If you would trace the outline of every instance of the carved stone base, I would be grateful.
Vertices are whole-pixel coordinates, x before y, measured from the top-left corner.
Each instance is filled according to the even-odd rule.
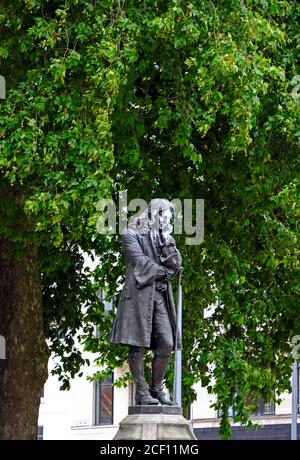
[[[182,415],[182,410],[180,407],[172,406],[129,406],[129,415],[120,422],[119,430],[113,440],[195,440],[196,438],[193,433],[190,424]]]

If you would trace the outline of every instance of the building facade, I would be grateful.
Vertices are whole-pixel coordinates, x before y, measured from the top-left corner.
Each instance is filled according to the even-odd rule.
[[[129,370],[127,366],[117,370],[106,382],[91,382],[83,377],[72,380],[70,391],[60,391],[57,376],[51,376],[51,358],[49,364],[49,378],[44,387],[41,399],[39,418],[38,439],[69,439],[86,439],[109,440],[113,439],[118,429],[120,421],[128,415],[128,406],[133,404],[133,388],[118,388],[113,386],[113,381]],[[249,430],[236,424],[232,423],[232,433],[233,439],[291,439],[291,394],[286,393],[280,396],[282,401],[280,405],[260,403],[258,412],[251,418],[262,427],[257,430]],[[198,439],[219,439],[218,431],[220,420],[219,414],[210,406],[216,401],[214,396],[209,394],[199,383],[195,387],[197,399],[190,407],[189,416],[194,433]],[[84,255],[86,265],[93,269],[100,262],[96,257],[93,262],[88,256]],[[300,371],[298,366],[298,439],[300,439],[299,387]],[[84,375],[92,375],[99,369],[91,366],[82,370]],[[101,298],[105,305],[105,311],[111,311],[114,307],[112,302],[106,302],[101,292]],[[86,354],[89,359],[93,361],[94,355]]]
[[[114,375],[102,382],[90,382],[83,377],[74,379],[71,384],[71,389],[67,391],[59,391],[59,383],[56,376],[50,376],[43,389],[40,406],[38,439],[66,439],[70,440],[83,439],[112,440],[119,428],[119,423],[128,413],[128,406],[133,404],[133,394],[132,387],[124,388],[113,387],[113,380],[116,379],[129,369],[126,367],[116,370]],[[233,423],[232,434],[234,439],[291,439],[291,395],[286,393],[281,396],[282,401],[281,405],[265,404],[261,401],[257,412],[253,417],[253,421],[262,426],[259,430],[250,430]],[[215,402],[215,397],[207,393],[206,389],[197,384],[195,388],[197,395],[197,400],[190,406],[189,415],[194,433],[198,439],[219,439],[218,430],[220,420],[219,415],[210,405]],[[85,374],[92,375],[96,369],[92,367],[85,369]],[[300,413],[298,419],[298,439],[300,439],[299,429],[300,425]]]

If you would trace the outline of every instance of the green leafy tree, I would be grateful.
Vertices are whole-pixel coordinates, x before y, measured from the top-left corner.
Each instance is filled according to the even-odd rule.
[[[297,230],[297,204],[299,165],[299,98],[295,89],[297,42],[297,21],[300,7],[294,2],[177,2],[145,2],[138,7],[129,6],[123,9],[116,28],[110,28],[115,42],[121,29],[124,43],[131,43],[132,64],[127,69],[128,84],[119,95],[112,126],[115,151],[114,175],[117,190],[128,189],[129,198],[142,197],[148,201],[154,196],[205,199],[205,238],[201,246],[186,246],[183,237],[176,237],[184,258],[185,274],[183,280],[184,326],[184,402],[187,406],[195,397],[191,384],[199,381],[218,397],[215,407],[221,414],[221,432],[224,437],[230,437],[229,410],[233,406],[236,421],[251,426],[249,418],[255,409],[257,398],[278,400],[278,395],[290,386],[291,361],[290,340],[299,330],[299,311],[296,300],[299,293]],[[127,357],[123,348],[112,348],[106,341],[112,318],[104,317],[100,325],[100,339],[87,339],[88,348],[100,351],[99,364],[112,369]],[[108,254],[104,266],[98,268],[99,278],[106,279],[109,295],[114,294],[120,272],[108,270],[112,265]],[[171,389],[172,377],[171,371],[167,381]]]
[[[125,276],[118,235],[97,235],[97,202],[104,197],[117,198],[117,191],[128,189],[128,199],[139,197],[148,201],[154,196],[205,199],[205,238],[201,245],[187,246],[183,235],[176,237],[184,260],[185,272],[183,283],[184,315],[184,404],[188,404],[196,398],[191,385],[199,380],[219,397],[215,407],[222,412],[221,434],[230,437],[228,410],[233,406],[236,420],[247,425],[257,397],[272,398],[289,387],[291,356],[290,340],[299,330],[299,312],[296,301],[299,292],[297,230],[297,202],[299,166],[299,99],[297,88],[299,70],[297,66],[299,5],[293,1],[182,1],[54,1],[18,0],[1,3],[0,18],[1,39],[0,44],[1,73],[7,79],[7,99],[0,104],[0,175],[1,179],[0,278],[0,333],[7,338],[8,360],[0,362],[0,438],[34,438],[40,390],[45,380],[49,349],[60,358],[56,370],[64,388],[68,388],[68,378],[79,372],[84,360],[76,344],[76,336],[99,355],[99,364],[106,366],[108,372],[126,361],[126,347],[111,347],[107,341],[113,315],[103,315],[103,304],[98,297],[99,289],[105,289],[109,298],[115,296]],[[102,261],[92,274],[83,268],[82,250],[99,255]],[[93,326],[99,324],[99,338],[93,338]],[[172,372],[167,379],[171,386]]]
[[[78,2],[63,2],[17,1],[1,3],[0,17],[1,39],[0,45],[1,69],[7,80],[7,99],[1,103],[0,135],[1,139],[0,164],[1,225],[0,236],[1,281],[0,288],[0,331],[7,343],[7,359],[1,362],[0,387],[0,438],[35,438],[40,390],[47,376],[48,351],[44,337],[49,338],[50,350],[62,357],[57,372],[64,366],[72,376],[79,371],[83,360],[75,344],[75,336],[82,323],[82,304],[97,300],[95,288],[88,283],[88,273],[83,271],[82,250],[91,250],[96,218],[96,206],[99,199],[109,194],[111,185],[110,170],[114,162],[110,115],[112,109],[110,100],[118,89],[118,78],[113,76],[114,56],[109,54],[107,43],[102,31],[100,17],[94,14],[92,1],[79,6]],[[69,384],[61,375],[64,388]]]

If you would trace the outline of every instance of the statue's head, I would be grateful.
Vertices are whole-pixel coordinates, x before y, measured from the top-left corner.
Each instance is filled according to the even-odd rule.
[[[156,230],[158,232],[159,230],[163,233],[165,237],[172,233],[173,227],[170,223],[173,216],[174,210],[170,202],[165,199],[157,198],[150,201],[148,208],[148,216],[151,223],[151,228]]]
[[[156,230],[157,232],[161,231],[166,239],[172,233],[173,227],[170,222],[173,217],[174,211],[173,207],[170,202],[166,199],[156,198],[152,199],[148,205],[147,209],[142,212],[134,218],[130,226],[132,228],[136,231],[143,233],[147,233],[152,229]]]

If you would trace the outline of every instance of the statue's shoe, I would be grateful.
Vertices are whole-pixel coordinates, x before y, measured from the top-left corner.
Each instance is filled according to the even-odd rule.
[[[166,393],[163,390],[161,385],[152,385],[149,389],[149,391],[152,397],[158,399],[161,404],[164,405],[168,405],[172,406],[173,404],[173,402],[166,397]]]
[[[149,391],[150,390],[138,390],[140,391],[136,391],[136,394],[135,399],[136,405],[157,405],[159,404],[159,400],[152,397]]]

